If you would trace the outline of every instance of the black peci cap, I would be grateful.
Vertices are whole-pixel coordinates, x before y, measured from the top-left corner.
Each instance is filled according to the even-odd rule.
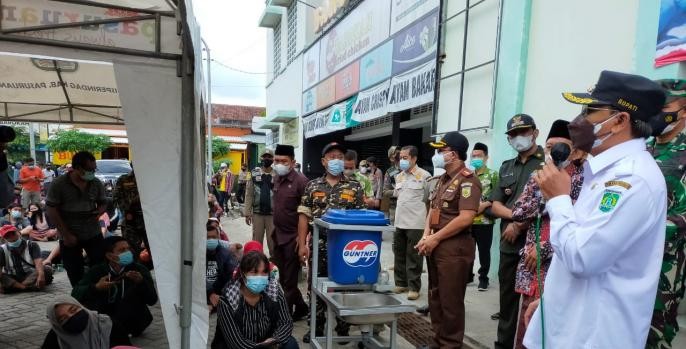
[[[591,93],[563,93],[563,97],[568,101],[575,104],[590,105],[607,105],[630,114],[632,118],[643,121],[648,121],[654,116],[660,112],[665,102],[666,95],[663,88],[658,84],[642,76],[611,71],[602,71],[595,87]]]
[[[516,114],[508,121],[506,134],[514,130],[518,129],[527,128],[531,128],[536,129],[536,125],[534,119],[530,115],[526,114]]]
[[[286,156],[294,157],[295,155],[294,151],[294,147],[290,145],[286,145],[278,144],[275,149],[275,155]]]
[[[569,121],[559,119],[554,121],[552,125],[546,140],[554,137],[559,138],[571,139],[570,134],[568,129]]]

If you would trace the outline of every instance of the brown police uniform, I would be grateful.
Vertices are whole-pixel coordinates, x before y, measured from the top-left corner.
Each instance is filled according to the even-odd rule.
[[[432,326],[435,334],[433,347],[442,348],[461,348],[464,334],[465,316],[464,296],[471,266],[475,257],[475,242],[471,234],[471,226],[440,242],[428,258],[429,276],[429,304]],[[469,210],[478,211],[481,194],[481,185],[477,176],[467,168],[463,168],[444,173],[438,180],[436,188],[430,195],[431,207],[428,217],[432,234],[437,232],[458,216],[461,210]]]

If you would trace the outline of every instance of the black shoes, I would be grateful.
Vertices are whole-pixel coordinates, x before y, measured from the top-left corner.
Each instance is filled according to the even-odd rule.
[[[480,281],[477,288],[478,291],[483,292],[487,290],[489,286],[489,282],[486,280],[480,280]]]
[[[415,311],[425,316],[429,314],[429,306],[427,305],[423,305],[425,306],[419,307]]]

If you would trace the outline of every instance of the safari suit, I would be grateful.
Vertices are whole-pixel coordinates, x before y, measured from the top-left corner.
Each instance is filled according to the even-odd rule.
[[[462,348],[465,322],[465,311],[464,300],[467,282],[475,256],[475,242],[471,234],[471,225],[456,234],[441,241],[433,250],[427,260],[429,273],[429,304],[431,321],[434,332],[434,342],[432,347],[441,348]],[[469,169],[463,168],[446,172],[438,178],[436,187],[430,195],[430,211],[427,217],[432,234],[437,232],[459,216],[461,210],[469,210],[478,211],[481,195],[481,185],[479,179]]]
[[[332,186],[327,182],[326,175],[308,182],[298,210],[298,214],[305,214],[308,218],[311,230],[313,220],[324,215],[328,209],[362,209],[366,208],[363,198],[363,191],[359,182],[347,179],[342,175],[339,182]],[[328,277],[327,230],[319,229],[318,274],[316,277]],[[321,299],[317,299],[317,332],[322,332],[325,325],[326,305]],[[309,268],[308,283],[308,297],[311,302],[313,298],[309,288],[312,284],[311,268]],[[336,329],[343,330],[349,328],[349,324],[340,321]],[[310,258],[308,262],[312,266],[312,252]],[[309,246],[311,252],[313,251],[311,242]]]

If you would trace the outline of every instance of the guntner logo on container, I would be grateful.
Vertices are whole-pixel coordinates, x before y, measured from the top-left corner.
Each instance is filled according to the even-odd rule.
[[[346,244],[343,249],[342,256],[345,263],[351,267],[367,267],[373,265],[376,261],[378,257],[378,246],[374,241],[368,240],[353,240]]]

